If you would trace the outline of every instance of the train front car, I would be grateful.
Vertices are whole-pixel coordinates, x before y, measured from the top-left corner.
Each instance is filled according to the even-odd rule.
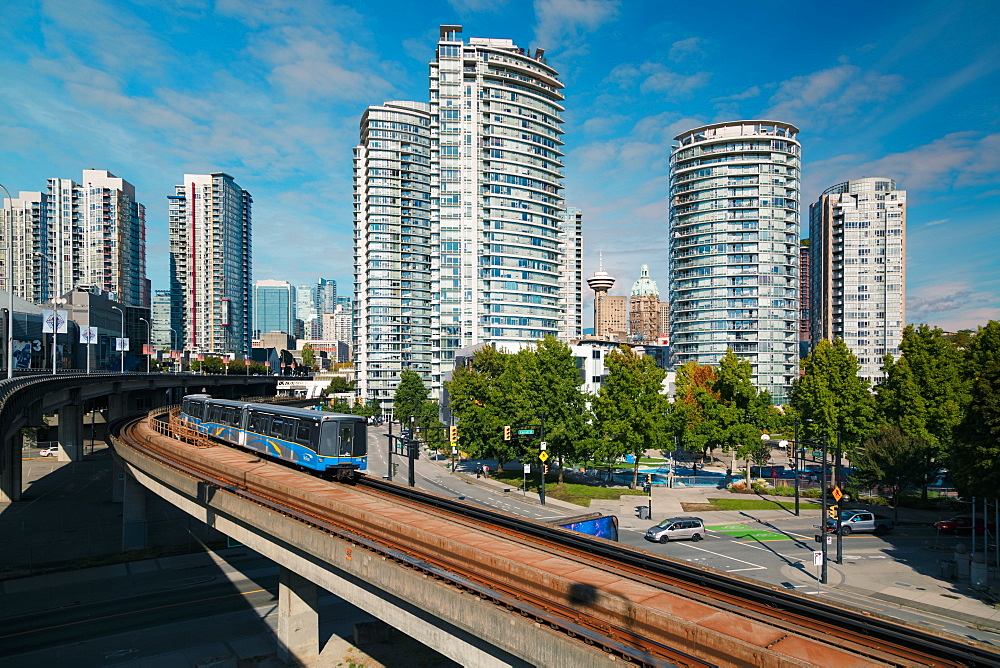
[[[317,456],[324,471],[340,480],[352,481],[358,473],[367,469],[367,424],[364,418],[352,415],[320,413],[323,416],[318,444]]]
[[[250,404],[247,408],[247,416],[244,427],[245,435],[244,447],[286,461],[324,476],[345,480],[354,478],[357,472],[367,469],[367,433],[364,419],[357,416],[333,414],[304,409],[265,404]]]

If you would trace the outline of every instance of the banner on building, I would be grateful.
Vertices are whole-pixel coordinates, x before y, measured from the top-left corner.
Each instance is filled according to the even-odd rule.
[[[153,345],[144,344],[142,350],[142,355],[153,355],[155,351]]]
[[[115,338],[116,345],[115,346],[115,350],[119,352],[125,352],[130,349],[129,342],[129,338]]]
[[[97,327],[80,327],[80,344],[96,344],[98,341]]]
[[[171,359],[173,359],[177,360],[182,359],[182,351],[171,351],[170,354]]]
[[[68,332],[67,323],[68,312],[64,310],[43,310],[43,324],[42,333],[49,333],[64,334]]]

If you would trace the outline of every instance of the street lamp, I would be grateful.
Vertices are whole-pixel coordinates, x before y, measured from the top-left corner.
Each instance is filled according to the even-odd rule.
[[[144,322],[147,326],[147,345],[151,347],[151,326],[148,320],[144,318],[140,317],[138,321]],[[151,353],[147,355],[147,373],[151,372],[150,371],[150,359],[152,355]]]
[[[122,309],[116,306],[112,306],[111,308],[120,312],[121,316],[121,344],[119,345],[124,345],[125,333],[125,317],[124,313]],[[120,372],[123,373],[124,371],[124,355],[125,351],[121,350]]]
[[[13,378],[13,316],[14,312],[13,259],[13,199],[6,188],[0,183],[0,187],[6,194],[7,198],[11,203],[11,211],[6,214],[6,205],[0,210],[4,211],[8,221],[7,230],[7,288],[9,295],[9,300],[7,324],[7,379]]]
[[[175,338],[180,342],[180,338],[177,334],[176,330],[172,327],[168,327],[170,330],[172,335],[171,338],[171,345],[170,343],[171,351],[171,365],[173,368],[173,347]]]

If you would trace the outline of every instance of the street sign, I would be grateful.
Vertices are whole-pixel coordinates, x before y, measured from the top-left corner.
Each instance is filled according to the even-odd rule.
[[[539,459],[543,462],[547,461],[549,457],[548,453],[544,451],[542,451],[539,455]]]
[[[547,443],[543,441],[541,442],[540,443],[540,449],[541,451],[545,451],[547,448]]]
[[[813,551],[813,565],[817,567],[822,566],[823,562],[823,551]]]
[[[843,495],[842,491],[840,490],[839,486],[836,486],[832,491],[832,495],[836,501],[840,501]]]
[[[524,473],[526,474],[531,472],[531,468],[530,464],[524,464]]]
[[[517,432],[518,435],[532,435],[535,433],[535,429],[531,428],[529,429],[518,429]]]

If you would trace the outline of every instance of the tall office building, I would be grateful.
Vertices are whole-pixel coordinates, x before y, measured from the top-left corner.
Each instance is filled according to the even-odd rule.
[[[152,343],[157,350],[167,350],[180,349],[178,340],[170,328],[172,320],[172,307],[171,292],[167,290],[155,290],[152,301]]]
[[[170,274],[172,300],[181,307],[173,326],[183,339],[185,349],[195,352],[217,354],[235,353],[248,356],[251,342],[250,312],[251,308],[251,196],[226,173],[201,174],[185,174],[183,184],[175,186],[175,194],[168,196],[171,259]]]
[[[749,120],[706,125],[677,135],[670,165],[670,261],[671,343],[680,363],[716,364],[728,347],[752,365],[755,385],[769,392],[776,403],[784,403],[792,380],[797,374],[798,346],[797,274],[799,234],[800,146],[795,125],[775,121]]]
[[[309,340],[322,340],[320,322],[316,305],[316,285],[307,284],[296,286],[296,302],[295,315],[296,321],[302,323],[302,338]]]
[[[660,304],[658,286],[649,276],[648,265],[641,265],[640,276],[633,285],[629,297],[629,341],[650,343],[657,342],[659,335]]]
[[[905,249],[906,191],[898,190],[893,180],[877,177],[847,181],[827,189],[810,208],[810,267],[811,343],[842,338],[861,363],[859,375],[874,382],[881,378],[882,357],[887,353],[898,357],[905,317]]]
[[[587,279],[589,287],[594,290],[594,337],[614,340],[618,339],[625,340],[627,327],[627,298],[623,296],[613,296],[608,294],[616,279],[603,270],[603,256],[599,262],[599,270],[591,277]]]
[[[15,228],[14,241],[15,254],[14,273],[15,295],[38,304],[60,297],[80,286],[99,289],[120,303],[130,307],[149,308],[150,299],[145,260],[145,208],[135,200],[135,186],[106,170],[83,170],[80,184],[69,179],[49,178],[46,192],[22,192],[12,202],[6,201],[5,210],[10,210]]]
[[[361,123],[361,142],[355,150],[355,357],[361,396],[384,399],[392,396],[402,367],[419,372],[436,396],[458,350],[479,343],[521,343],[564,333],[563,269],[566,258],[563,215],[561,134],[562,88],[555,71],[545,64],[541,48],[531,54],[506,39],[473,38],[464,43],[460,26],[441,26],[436,58],[430,65],[429,102],[391,102],[367,109]]]
[[[316,291],[316,306],[319,313],[324,313],[331,314],[335,312],[337,303],[337,284],[335,280],[321,278],[317,280]]]
[[[296,296],[295,287],[285,281],[267,280],[261,280],[254,283],[252,327],[253,337],[258,338],[263,334],[271,332],[281,332],[294,335]]]

